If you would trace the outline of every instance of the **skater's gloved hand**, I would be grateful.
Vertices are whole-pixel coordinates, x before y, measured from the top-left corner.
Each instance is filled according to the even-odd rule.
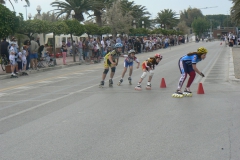
[[[201,71],[200,75],[203,77],[205,77],[205,76]]]

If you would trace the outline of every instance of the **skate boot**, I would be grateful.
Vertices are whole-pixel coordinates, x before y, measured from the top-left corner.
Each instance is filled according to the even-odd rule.
[[[148,82],[146,88],[147,90],[151,90],[151,84],[152,83]]]
[[[120,79],[120,80],[117,85],[120,86],[123,81],[123,79]]]
[[[137,83],[139,84],[135,87],[135,90],[137,90],[141,91],[142,90],[141,85],[141,83]]]
[[[177,90],[173,95],[172,93],[172,97],[176,98],[180,98],[184,97],[183,93],[179,90]]]
[[[111,78],[109,81],[109,87],[113,87],[113,82]]]
[[[132,81],[131,83],[132,80],[130,76],[128,79],[129,83],[129,85],[132,85]]]
[[[15,74],[11,74],[11,78],[17,78],[19,77]]]
[[[190,89],[185,88],[184,92],[183,93],[184,96],[187,97],[192,97],[192,91],[191,93]]]
[[[103,88],[104,84],[104,81],[101,81],[99,87],[99,88]]]

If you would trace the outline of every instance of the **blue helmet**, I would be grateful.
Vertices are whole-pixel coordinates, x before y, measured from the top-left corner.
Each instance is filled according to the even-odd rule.
[[[120,43],[116,43],[114,47],[115,48],[122,48],[124,46]]]

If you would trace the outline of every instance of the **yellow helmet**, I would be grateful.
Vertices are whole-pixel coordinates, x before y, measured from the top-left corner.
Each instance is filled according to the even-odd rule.
[[[201,47],[197,49],[197,53],[202,54],[206,54],[208,52],[206,48],[202,47]]]

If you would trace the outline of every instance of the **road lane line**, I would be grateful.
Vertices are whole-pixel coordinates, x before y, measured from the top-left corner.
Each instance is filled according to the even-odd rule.
[[[100,84],[97,84],[90,86],[80,90],[73,92],[70,93],[66,95],[56,98],[46,102],[40,104],[35,106],[21,111],[14,114],[12,114],[3,118],[0,119],[0,122],[13,117],[24,113],[40,107],[42,106],[56,101],[69,96],[74,94],[77,93],[81,92],[94,87],[99,85]]]
[[[39,83],[43,81],[54,79],[61,77],[68,76],[66,75],[71,75],[75,73],[77,73],[79,72],[71,72],[69,73],[60,75],[47,78],[35,81],[22,84],[9,87],[1,89],[0,88],[0,92],[8,90],[15,89],[15,88],[24,86],[34,84]],[[100,67],[92,67],[94,70],[96,68],[97,69]],[[88,69],[84,70],[80,72],[78,73],[80,73],[85,71]]]

